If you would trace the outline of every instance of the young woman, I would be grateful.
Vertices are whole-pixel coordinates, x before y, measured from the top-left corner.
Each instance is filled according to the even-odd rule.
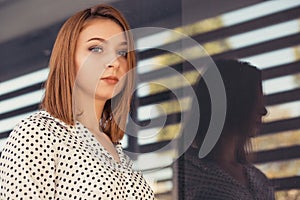
[[[250,145],[250,138],[259,133],[259,128],[261,124],[261,119],[267,112],[263,100],[261,73],[257,68],[246,63],[233,60],[219,60],[215,62],[224,83],[226,95],[227,104],[226,115],[223,129],[218,141],[209,154],[202,159],[199,159],[199,151],[206,135],[211,118],[211,101],[207,85],[201,77],[195,86],[195,91],[197,95],[197,101],[194,100],[193,108],[199,107],[200,113],[200,120],[197,135],[192,145],[180,160],[180,185],[183,193],[181,193],[183,199],[194,200],[194,199],[229,200],[243,199],[244,200],[270,200],[274,199],[274,195],[273,190],[266,176],[249,162],[248,152]],[[188,132],[190,125],[186,124],[186,131]],[[192,108],[191,111],[196,110]],[[193,120],[189,120],[193,123]]]
[[[109,6],[99,5],[80,12],[69,18],[62,27],[55,42],[50,60],[50,72],[45,87],[45,94],[41,106],[42,110],[36,113],[19,123],[12,132],[2,153],[0,164],[0,199],[131,199],[154,199],[153,192],[140,173],[132,170],[132,161],[123,153],[120,142],[124,134],[124,128],[129,109],[131,92],[134,86],[134,79],[135,55],[133,49],[133,42],[129,30],[128,24],[119,11]]]

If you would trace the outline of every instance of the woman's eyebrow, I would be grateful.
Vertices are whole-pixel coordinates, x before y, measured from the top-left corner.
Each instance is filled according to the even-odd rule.
[[[128,45],[127,41],[123,41],[122,43],[121,41],[119,45],[122,46],[127,46]]]
[[[104,39],[99,37],[92,37],[94,38],[89,38],[91,39],[87,40],[87,42],[94,41],[94,40],[99,41],[103,43],[107,43],[107,40]],[[122,43],[121,41],[119,45],[122,46],[127,46],[128,42],[127,44],[127,41],[123,41]]]
[[[91,38],[88,40],[86,41],[89,42],[95,40],[100,41],[106,43],[107,41],[105,39],[97,37],[93,37],[95,38]]]

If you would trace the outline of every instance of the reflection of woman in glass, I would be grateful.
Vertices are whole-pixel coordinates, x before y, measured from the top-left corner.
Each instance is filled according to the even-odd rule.
[[[45,86],[45,95],[41,105],[43,110],[32,115],[17,125],[10,135],[3,151],[0,163],[1,187],[0,195],[1,199],[128,199],[154,199],[153,192],[140,173],[132,170],[132,161],[123,153],[120,142],[124,134],[124,128],[130,104],[130,94],[133,89],[134,77],[132,71],[135,65],[135,56],[133,50],[133,42],[128,31],[129,27],[123,16],[115,9],[109,6],[100,5],[80,12],[69,18],[60,30],[51,55],[49,76]]]
[[[247,161],[247,157],[250,138],[258,133],[261,123],[261,119],[267,112],[264,105],[263,99],[261,73],[258,69],[246,63],[239,62],[234,60],[220,60],[215,63],[220,73],[223,80],[226,94],[227,104],[227,109],[225,123],[220,138],[210,153],[202,159],[199,159],[198,153],[203,141],[210,122],[211,112],[211,102],[208,90],[204,80],[200,79],[195,86],[195,90],[198,102],[194,101],[193,107],[199,106],[200,112],[200,121],[197,135],[192,145],[184,155],[184,163],[180,169],[180,183],[183,189],[185,199],[197,199],[234,200],[238,199],[247,200],[265,200],[274,199],[274,195],[273,190],[264,174]],[[189,129],[188,123],[185,129]],[[192,108],[192,112],[197,109]]]

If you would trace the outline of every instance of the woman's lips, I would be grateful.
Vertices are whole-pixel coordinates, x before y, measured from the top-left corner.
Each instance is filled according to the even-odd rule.
[[[116,84],[119,80],[117,77],[113,76],[107,76],[109,77],[104,77],[100,79],[102,80],[109,84]]]

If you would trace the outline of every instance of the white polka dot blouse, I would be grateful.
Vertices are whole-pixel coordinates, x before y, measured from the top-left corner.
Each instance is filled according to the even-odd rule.
[[[120,144],[114,145],[120,158],[120,162],[116,162],[113,158],[88,130],[84,126],[77,122],[75,126],[71,126],[53,117],[47,111],[40,111],[19,123],[11,133],[2,152],[0,163],[0,200],[23,199],[46,200],[62,200],[79,199],[83,200],[96,199],[110,200],[115,199],[147,199],[154,199],[153,192],[143,177],[141,173],[132,169],[132,162],[127,155],[123,152]]]

